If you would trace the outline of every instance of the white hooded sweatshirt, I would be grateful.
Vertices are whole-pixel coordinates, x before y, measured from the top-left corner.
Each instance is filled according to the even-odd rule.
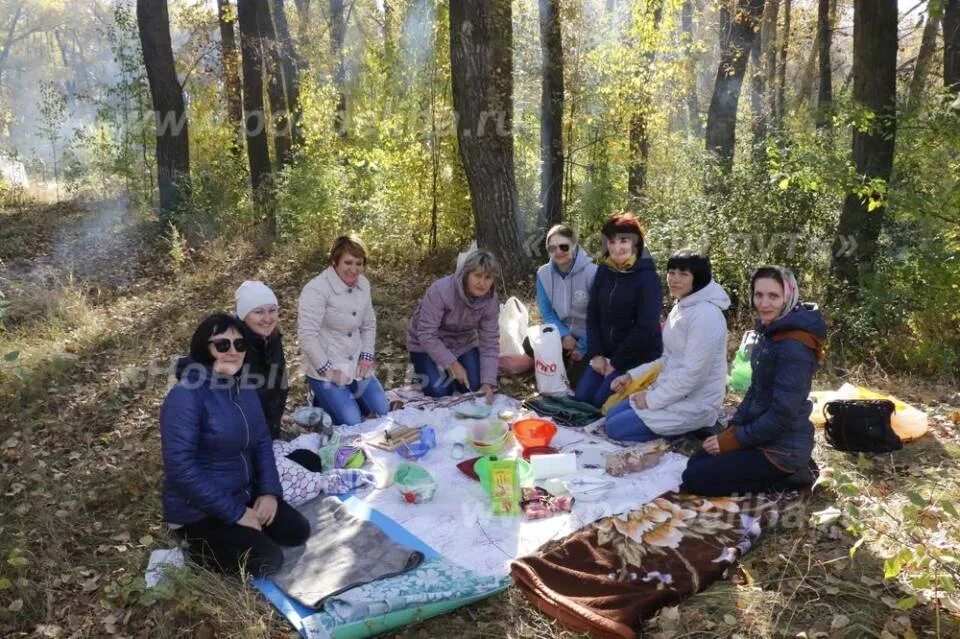
[[[694,431],[715,424],[720,414],[725,393],[728,368],[726,359],[727,325],[722,312],[730,306],[730,299],[722,287],[712,280],[705,287],[688,295],[677,302],[669,314],[663,329],[663,355],[658,361],[663,365],[659,376],[646,395],[647,409],[634,409],[644,424],[659,435],[672,436]],[[630,371],[634,379],[654,363],[650,362]]]

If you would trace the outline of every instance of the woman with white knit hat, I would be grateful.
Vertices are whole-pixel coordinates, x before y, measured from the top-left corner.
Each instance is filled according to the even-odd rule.
[[[235,293],[236,313],[242,324],[243,332],[249,346],[245,361],[248,377],[256,386],[272,437],[276,440],[280,435],[281,420],[284,414],[289,389],[281,334],[279,328],[279,307],[277,298],[273,291],[261,281],[248,280],[242,283]]]

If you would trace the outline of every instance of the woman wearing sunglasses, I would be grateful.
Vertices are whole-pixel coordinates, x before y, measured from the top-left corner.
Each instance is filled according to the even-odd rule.
[[[576,386],[587,364],[584,357],[587,350],[586,318],[590,292],[597,269],[587,251],[578,245],[575,232],[568,225],[558,224],[549,229],[545,240],[550,262],[538,268],[536,283],[537,302],[543,323],[555,325],[560,332],[567,375],[571,385]]]
[[[602,229],[604,252],[591,291],[587,314],[587,358],[590,364],[575,389],[575,399],[601,407],[613,392],[611,382],[623,373],[641,364],[655,360],[661,356],[663,347],[660,325],[663,291],[651,256],[645,251],[643,234],[639,222],[633,213],[623,212],[609,216]]]
[[[298,334],[303,357],[303,368],[314,397],[314,403],[331,415],[335,424],[354,425],[369,416],[384,416],[390,409],[384,390],[374,373],[374,354],[376,335],[376,319],[372,303],[370,282],[363,274],[366,266],[367,248],[358,236],[352,234],[339,237],[334,241],[330,254],[330,266],[304,286],[299,299]]]
[[[305,518],[281,499],[282,491],[275,462],[269,429],[256,390],[238,383],[247,347],[238,318],[220,312],[202,320],[191,338],[190,355],[177,364],[177,384],[169,391],[160,412],[162,451],[165,477],[162,497],[165,519],[180,537],[187,541],[191,557],[210,568],[235,572],[245,563],[247,572],[260,577],[277,571],[283,564],[282,546],[303,545],[311,531]]]

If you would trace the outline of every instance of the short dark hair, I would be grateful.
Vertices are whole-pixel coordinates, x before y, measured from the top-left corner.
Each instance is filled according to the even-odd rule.
[[[692,292],[700,290],[708,284],[712,278],[712,272],[709,257],[696,252],[690,249],[680,249],[671,255],[667,262],[667,270],[677,270],[689,272],[693,275],[693,285]]]
[[[242,322],[233,315],[220,312],[208,316],[201,321],[193,333],[190,344],[190,356],[193,361],[203,365],[210,366],[214,363],[214,358],[210,351],[208,341],[214,335],[222,333],[233,327],[243,336]]]
[[[780,271],[776,268],[764,266],[757,269],[751,278],[750,287],[750,296],[752,301],[755,290],[755,282],[760,279],[772,279],[778,282],[783,287],[785,284]]]
[[[550,239],[556,234],[569,239],[576,244],[576,235],[573,229],[567,225],[561,223],[553,226],[548,230],[545,239],[545,243],[549,243]]]
[[[365,244],[359,236],[353,233],[342,235],[335,239],[330,252],[330,261],[331,265],[336,266],[345,253],[349,253],[355,257],[362,259],[366,265],[367,259],[367,248]]]

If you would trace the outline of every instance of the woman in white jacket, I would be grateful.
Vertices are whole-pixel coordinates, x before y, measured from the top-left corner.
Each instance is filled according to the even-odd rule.
[[[370,283],[364,275],[367,252],[362,240],[354,235],[345,235],[335,239],[330,256],[331,266],[306,284],[299,297],[298,334],[302,355],[303,370],[314,396],[314,404],[328,412],[336,424],[356,425],[368,415],[385,415],[389,409],[384,390],[374,374],[374,353],[376,333],[376,319],[372,304]]]
[[[677,299],[663,328],[663,355],[659,360],[642,365],[615,379],[611,385],[615,392],[625,388],[632,378],[640,375],[658,361],[662,366],[660,374],[650,389],[635,393],[612,408],[607,414],[606,429],[608,436],[617,440],[642,442],[662,437],[673,437],[714,425],[720,413],[726,388],[727,366],[726,356],[727,326],[723,311],[729,307],[730,300],[723,288],[713,281],[709,258],[684,248],[673,254],[667,264],[667,282],[670,294]]]

